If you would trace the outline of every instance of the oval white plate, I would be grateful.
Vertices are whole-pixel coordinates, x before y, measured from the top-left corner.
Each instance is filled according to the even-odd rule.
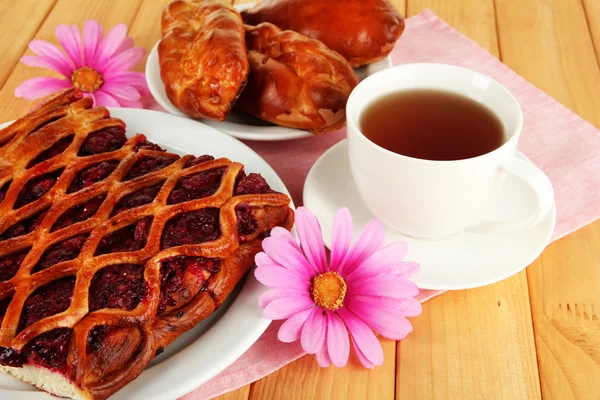
[[[206,124],[212,126],[237,138],[250,140],[271,141],[295,139],[312,136],[310,132],[302,130],[287,128],[270,124],[243,113],[232,110],[226,121],[220,122],[206,119],[201,121]],[[188,118],[171,103],[166,94],[164,86],[160,76],[160,69],[158,58],[157,43],[153,48],[150,53],[147,60],[145,72],[148,86],[152,95],[161,106],[170,113],[176,115]],[[380,70],[391,67],[392,63],[390,57],[386,57],[376,62],[356,69],[354,69],[359,81]],[[238,11],[250,8],[255,4],[235,5]]]
[[[555,205],[538,225],[527,231],[506,235],[491,235],[463,232],[441,240],[423,240],[403,235],[384,225],[385,234],[387,242],[398,241],[407,241],[409,251],[406,259],[420,263],[420,271],[412,279],[421,289],[452,290],[467,289],[494,283],[509,277],[525,268],[538,257],[550,241],[556,220],[556,210]],[[345,140],[330,148],[315,162],[306,179],[303,196],[304,204],[314,212],[321,224],[326,245],[330,248],[331,224],[336,211],[342,207],[348,207],[353,217],[355,239],[366,222],[375,218],[366,207],[357,191],[351,175],[348,159],[347,141]],[[492,220],[512,220],[529,215],[534,204],[532,190],[517,178],[508,178],[505,183],[500,194],[490,207],[486,216]],[[523,154],[518,153],[519,158],[527,159]]]
[[[140,376],[112,396],[110,400],[173,400],[191,391],[221,372],[243,354],[260,336],[270,324],[270,320],[264,318],[257,300],[265,289],[254,277],[251,271],[219,309],[208,318],[170,344],[161,355],[155,358]],[[143,133],[152,141],[175,153],[200,155],[211,154],[216,158],[225,157],[244,164],[246,172],[256,172],[261,174],[275,191],[290,195],[284,184],[272,168],[257,154],[243,143],[217,130],[196,121],[155,111],[132,109],[111,109],[111,115],[124,120],[127,125],[127,136],[131,137],[136,133]],[[55,398],[15,379],[9,375],[0,373],[0,399],[38,400]]]

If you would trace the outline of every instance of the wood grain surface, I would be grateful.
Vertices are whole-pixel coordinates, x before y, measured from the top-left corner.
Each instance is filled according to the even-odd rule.
[[[252,384],[217,398],[222,400],[313,399],[497,399],[600,399],[600,222],[596,222],[551,245],[527,270],[496,284],[472,290],[448,292],[424,304],[422,315],[412,319],[415,332],[402,342],[383,341],[385,364],[372,371],[363,369],[354,358],[345,369],[319,368],[312,356],[307,356]],[[600,0],[391,0],[404,15],[411,16],[428,7],[454,28],[473,39],[524,77],[593,124],[600,128]],[[55,42],[54,29],[60,23],[82,25],[85,20],[93,18],[102,23],[106,31],[118,23],[126,23],[136,43],[149,51],[158,40],[160,13],[171,0],[0,0],[0,114],[2,120],[11,120],[27,111],[33,104],[13,96],[15,88],[24,80],[47,72],[18,62],[20,57],[31,53],[26,47],[33,38]],[[251,3],[255,0],[238,0],[236,4]]]

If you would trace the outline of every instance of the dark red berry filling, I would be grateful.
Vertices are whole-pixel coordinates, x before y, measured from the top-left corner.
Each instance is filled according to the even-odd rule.
[[[119,329],[118,327],[106,325],[97,325],[90,330],[86,342],[86,352],[90,353],[94,352],[100,349],[102,342],[113,332]]]
[[[259,194],[274,193],[273,191],[265,180],[260,174],[252,173],[246,176],[244,172],[240,171],[239,175],[238,175],[236,184],[235,195],[255,194]]]
[[[201,257],[178,256],[165,259],[162,263],[160,274],[160,281],[161,285],[159,305],[157,311],[157,315],[162,315],[168,307],[172,307],[176,306],[178,302],[176,298],[183,294],[185,298],[185,293],[188,289],[184,277],[187,274],[202,276],[205,272],[214,273],[220,271],[221,260]],[[188,293],[188,299],[193,295]]]
[[[82,144],[78,156],[85,156],[104,153],[114,151],[120,149],[125,144],[126,140],[125,131],[123,127],[118,126],[114,127],[109,127],[90,133]]]
[[[51,232],[71,225],[80,222],[87,220],[95,215],[95,214],[102,204],[106,197],[106,194],[102,194],[91,199],[83,203],[77,205],[70,208],[61,215],[54,224],[51,229]]]
[[[18,222],[9,228],[0,236],[0,240],[7,240],[11,238],[22,236],[32,232],[34,230],[40,225],[45,215],[48,210],[47,209],[33,215],[26,219]]]
[[[30,168],[42,162],[52,158],[64,152],[74,139],[74,135],[69,135],[54,143],[52,146],[41,153],[34,159],[28,164],[27,168]]]
[[[147,174],[164,168],[176,161],[179,157],[169,156],[143,156],[132,166],[125,177],[125,181],[133,179]]]
[[[187,161],[185,168],[188,168],[205,162],[214,160],[214,157],[210,155],[203,155],[201,156],[195,157]]]
[[[118,201],[112,213],[113,216],[118,214],[121,212],[147,204],[151,203],[153,201],[163,185],[164,181],[162,181],[154,185],[145,187],[124,197]]]
[[[2,320],[2,319],[6,314],[6,312],[11,301],[12,301],[12,297],[11,297],[4,299],[0,300],[0,324]]]
[[[89,167],[79,172],[79,173],[73,180],[67,190],[67,193],[71,193],[76,192],[84,188],[92,185],[105,179],[117,168],[119,161],[115,160],[104,162]]]
[[[8,280],[15,276],[21,265],[23,261],[29,252],[31,248],[27,248],[27,249],[16,252],[0,258],[0,282]]]
[[[2,202],[4,198],[5,197],[10,185],[12,182],[12,180],[10,180],[2,185],[2,187],[0,187],[0,202]]]
[[[238,239],[240,243],[245,243],[247,240],[246,235],[252,234],[258,227],[258,223],[254,217],[252,216],[250,207],[246,203],[241,203],[236,206],[235,210],[237,221]]]
[[[1,346],[0,347],[0,365],[18,368],[22,367],[22,365],[26,363],[27,360],[26,357],[15,350]]]
[[[55,184],[59,177],[63,173],[64,168],[36,177],[28,181],[20,192],[16,202],[14,208],[17,209],[40,198],[50,190]]]
[[[33,273],[41,271],[46,269],[61,262],[72,260],[78,256],[82,247],[88,236],[88,234],[82,234],[67,239],[54,245],[45,251],[40,260],[33,270]]]
[[[117,252],[121,252],[136,251],[141,249],[145,246],[150,228],[152,223],[153,217],[149,216],[140,220],[135,223],[117,230],[103,237],[100,241],[95,253],[95,255],[99,255]]]
[[[158,145],[151,142],[147,140],[143,140],[139,142],[138,142],[135,147],[135,151],[139,151],[141,149],[157,151],[161,151],[162,152],[167,151]]]
[[[210,196],[216,192],[220,185],[225,168],[223,167],[202,172],[182,177],[178,182],[168,198],[168,204],[176,204],[191,200],[198,199]]]
[[[62,372],[66,374],[67,370],[67,358],[69,341],[71,333],[71,329],[67,328],[58,328],[44,333],[30,341],[25,347],[22,352],[32,364],[40,365],[53,370]]]
[[[90,303],[89,307],[90,311],[94,311],[105,308],[117,308],[131,310],[137,306],[146,293],[146,285],[144,279],[144,265],[123,264],[104,267],[96,273],[92,280],[89,292]]]
[[[219,208],[206,208],[179,215],[169,220],[165,225],[161,246],[162,249],[187,244],[194,244],[217,239],[220,235],[219,216]]]
[[[70,305],[75,283],[75,277],[70,276],[49,283],[39,288],[28,297],[24,304],[18,328],[19,332],[25,328],[44,318],[60,313],[68,309]]]

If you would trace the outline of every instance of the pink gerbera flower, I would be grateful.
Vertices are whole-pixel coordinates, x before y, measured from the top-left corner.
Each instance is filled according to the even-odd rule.
[[[258,280],[272,289],[264,293],[259,300],[265,316],[275,320],[287,319],[279,329],[278,338],[285,343],[300,340],[304,351],[316,355],[317,362],[324,367],[332,364],[342,368],[347,364],[351,341],[359,360],[365,367],[370,368],[383,363],[383,350],[373,330],[385,338],[400,340],[412,331],[412,326],[406,317],[419,315],[422,309],[420,303],[414,298],[418,293],[418,287],[408,279],[419,267],[417,263],[403,261],[407,251],[407,243],[397,242],[384,246],[384,234],[381,222],[374,220],[367,224],[352,247],[352,219],[347,208],[340,209],[334,219],[332,230],[332,245],[329,263],[326,257],[320,226],[315,216],[306,208],[301,207],[296,210],[296,225],[300,246],[289,232],[282,228],[274,228],[270,237],[263,241],[264,252],[257,254],[255,275]]]
[[[71,87],[80,89],[84,96],[93,98],[95,106],[126,107],[143,108],[142,97],[149,94],[144,73],[127,71],[142,60],[146,51],[140,47],[133,47],[133,39],[127,36],[127,27],[123,24],[117,25],[103,37],[103,28],[96,20],[87,20],[84,26],[83,44],[78,26],[57,25],[55,34],[66,55],[51,43],[41,40],[32,40],[28,46],[38,56],[22,56],[21,61],[27,65],[52,69],[60,74],[65,78],[39,77],[29,79],[16,88],[15,96],[31,100],[43,97],[57,91]]]

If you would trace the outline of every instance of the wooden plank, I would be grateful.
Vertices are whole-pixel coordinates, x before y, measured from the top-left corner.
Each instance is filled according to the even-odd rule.
[[[600,1],[594,0],[583,0],[583,2],[588,23],[592,36],[598,62],[600,63]]]
[[[598,318],[600,307],[600,260],[597,249],[600,241],[600,221],[595,223],[551,245],[528,270],[530,295],[542,393],[545,398],[570,399],[597,399],[600,389],[600,325]],[[526,3],[516,0],[497,0],[499,35],[504,61],[511,67],[571,109],[594,124],[600,127],[600,73],[582,3],[577,0],[532,0]],[[587,2],[589,18],[591,2]]]
[[[247,385],[239,389],[214,398],[213,400],[247,400],[249,397],[251,385]]]
[[[16,2],[0,2],[0,25],[4,33],[0,37],[0,53],[2,56],[0,59],[0,87],[2,86],[25,50],[29,42],[35,34],[38,28],[49,13],[56,0],[24,0]]]
[[[507,280],[482,288],[464,291],[448,292],[426,303],[422,315],[413,319],[414,333],[398,345],[398,356],[396,398],[439,398],[443,399],[464,398],[487,398],[534,399],[540,397],[540,392],[526,276],[524,271]],[[465,0],[450,2],[442,0],[408,0],[408,16],[429,8],[449,24],[476,41],[494,55],[500,54],[497,41],[494,7],[493,1]]]
[[[116,24],[121,23],[130,24],[136,14],[141,3],[141,0],[122,1],[116,0],[92,1],[84,0],[59,0],[36,33],[35,38],[49,41],[55,44],[58,43],[54,35],[55,27],[59,24],[77,24],[81,29],[86,19],[97,19],[104,27],[106,32]],[[15,67],[3,86],[0,90],[0,116],[3,121],[11,120],[26,113],[36,103],[14,97],[14,90],[21,83],[27,79],[38,76],[60,76],[45,69],[32,67],[19,63]],[[34,54],[28,50],[26,54]]]

